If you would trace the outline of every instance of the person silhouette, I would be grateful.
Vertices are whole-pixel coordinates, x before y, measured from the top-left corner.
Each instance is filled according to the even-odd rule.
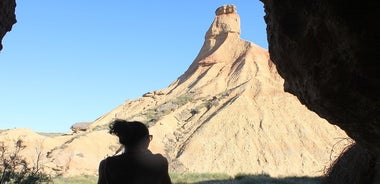
[[[119,139],[120,144],[124,145],[124,151],[122,154],[109,157],[102,160],[99,165],[99,173],[98,184],[125,184],[129,183],[134,184],[172,184],[168,172],[168,160],[160,154],[153,154],[148,148],[150,142],[153,137],[149,134],[149,130],[143,123],[136,121],[129,121],[118,119],[111,122],[109,133],[116,135]]]

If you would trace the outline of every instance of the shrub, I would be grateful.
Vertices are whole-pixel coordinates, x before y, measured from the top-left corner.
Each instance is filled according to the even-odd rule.
[[[193,97],[189,95],[184,95],[180,96],[173,100],[173,104],[177,104],[179,106],[185,105],[187,103],[192,101],[193,99]]]
[[[36,162],[36,166],[30,168],[24,158],[19,155],[22,150],[26,147],[21,140],[17,140],[15,144],[14,149],[9,149],[2,141],[0,144],[0,183],[3,184],[9,183],[28,184],[41,183],[43,182],[48,183],[51,181],[49,176],[43,173],[39,164],[40,160],[41,152],[39,152],[37,158]]]
[[[54,184],[92,184],[97,183],[98,177],[96,176],[91,176],[85,175],[83,176],[67,177],[68,178],[63,177],[59,177],[53,178],[53,180]]]

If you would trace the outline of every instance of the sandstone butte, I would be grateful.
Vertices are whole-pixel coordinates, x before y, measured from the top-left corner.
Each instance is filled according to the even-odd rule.
[[[240,19],[235,6],[227,5],[217,9],[215,19],[206,33],[204,43],[200,51],[186,72],[178,78],[166,88],[146,93],[141,98],[126,101],[119,106],[95,120],[86,131],[52,137],[43,136],[26,129],[14,129],[1,132],[0,137],[3,142],[10,144],[20,138],[27,147],[22,153],[32,165],[36,163],[37,152],[43,153],[40,162],[44,167],[45,172],[55,175],[72,176],[85,174],[96,175],[99,161],[109,155],[113,155],[119,147],[117,139],[107,133],[108,123],[115,118],[147,122],[154,137],[149,148],[153,151],[161,153],[169,159],[171,172],[224,173],[232,175],[239,173],[266,174],[273,176],[321,176],[325,170],[350,141],[344,131],[324,120],[301,104],[297,98],[283,89],[284,82],[269,57],[268,51],[250,42],[240,39]]]

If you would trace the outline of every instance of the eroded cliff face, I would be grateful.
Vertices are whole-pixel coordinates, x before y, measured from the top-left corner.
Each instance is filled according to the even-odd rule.
[[[11,30],[12,26],[16,23],[16,19],[15,10],[16,4],[15,0],[1,0],[0,3],[0,50],[2,50],[2,40],[6,33]]]
[[[346,134],[336,126],[331,125],[301,104],[295,96],[284,91],[283,86],[284,81],[279,75],[275,66],[269,58],[269,52],[255,44],[240,38],[240,19],[235,5],[225,5],[217,8],[215,18],[205,35],[204,43],[199,53],[185,72],[166,88],[149,92],[134,100],[128,100],[96,120],[87,127],[87,123],[73,124],[73,134],[45,138],[39,134],[26,130],[10,130],[0,133],[0,139],[12,144],[20,138],[28,146],[24,153],[32,162],[36,155],[35,147],[40,148],[42,155],[41,160],[45,165],[44,171],[52,175],[72,176],[97,174],[99,161],[121,150],[117,138],[108,133],[108,123],[116,118],[146,122],[153,137],[149,149],[155,153],[161,153],[168,159],[170,171],[176,173],[223,173],[234,175],[239,173],[252,174],[266,173],[273,177],[282,176],[320,176],[324,167],[345,147]]]
[[[295,94],[303,104],[333,124],[337,125],[343,129],[358,143],[362,145],[375,155],[380,155],[380,102],[379,98],[380,90],[380,68],[378,62],[380,58],[380,23],[378,19],[380,15],[380,1],[365,1],[317,0],[303,1],[283,0],[279,1],[273,0],[262,0],[265,8],[270,57],[277,67],[280,74],[285,80],[285,91]]]
[[[198,54],[186,72],[166,88],[145,94],[142,98],[126,102],[100,118],[91,125],[93,131],[106,125],[114,118],[137,120],[150,123],[150,133],[155,136],[150,145],[150,149],[166,156],[169,161],[169,167],[172,172],[180,173],[184,172],[197,173],[226,173],[232,175],[240,173],[264,173],[274,176],[295,176],[306,175],[310,176],[321,175],[326,163],[330,163],[330,154],[332,149],[341,151],[341,147],[337,143],[343,143],[346,137],[343,131],[331,125],[301,104],[295,96],[283,91],[283,80],[278,74],[274,65],[269,58],[268,52],[255,44],[240,38],[240,19],[235,5],[225,5],[217,9],[215,18],[205,35],[204,43]]]

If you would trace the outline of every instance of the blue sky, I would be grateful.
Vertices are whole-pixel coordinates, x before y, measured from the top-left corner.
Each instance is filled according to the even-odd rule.
[[[146,92],[165,88],[187,70],[203,44],[205,34],[215,16],[214,12],[217,7],[226,4],[235,4],[241,19],[241,37],[257,44],[267,49],[267,43],[264,19],[264,12],[262,3],[258,0],[230,1],[224,0],[206,1],[202,0],[182,1],[165,0],[155,1],[143,1],[109,0],[111,1],[45,0],[33,1],[19,0],[16,8],[17,22],[3,40],[3,49],[0,53],[0,129],[17,128],[29,128],[35,131],[46,132],[66,132],[70,130],[70,126],[76,122],[91,121],[108,112],[128,99],[136,99]]]

